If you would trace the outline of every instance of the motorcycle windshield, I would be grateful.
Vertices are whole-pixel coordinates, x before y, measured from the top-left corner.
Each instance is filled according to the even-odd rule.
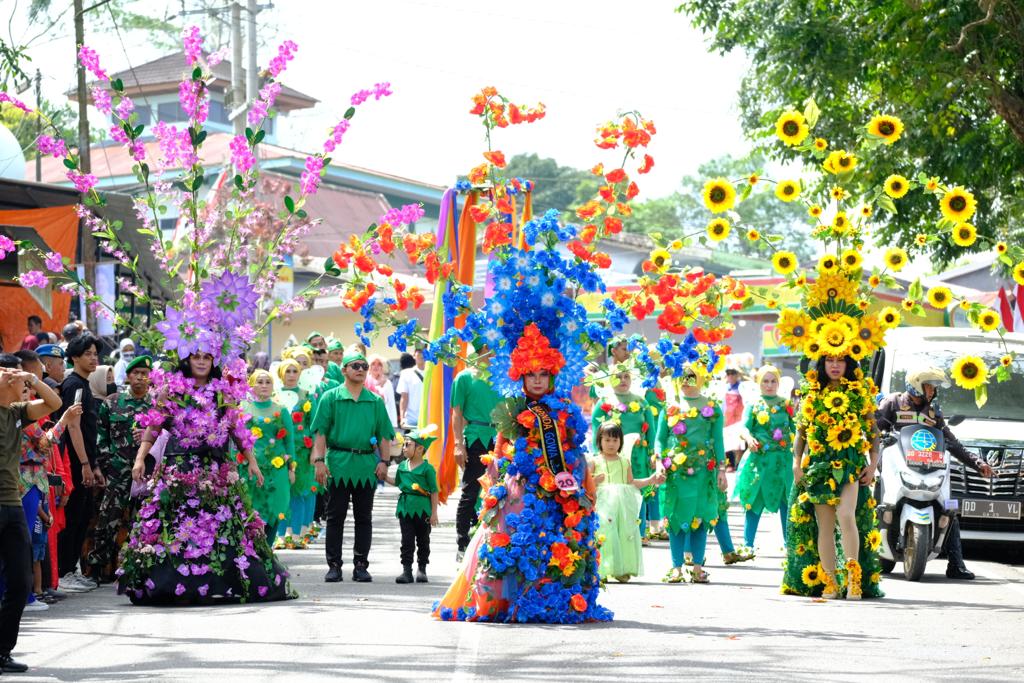
[[[935,428],[924,425],[908,425],[900,429],[899,440],[901,452],[908,467],[922,471],[927,471],[946,468],[947,461],[944,439],[942,432]]]

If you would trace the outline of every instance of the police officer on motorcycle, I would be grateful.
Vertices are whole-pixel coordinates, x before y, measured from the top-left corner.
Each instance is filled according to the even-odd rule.
[[[946,447],[950,454],[985,477],[991,478],[994,474],[992,468],[960,443],[944,420],[940,407],[935,401],[939,386],[946,389],[950,386],[944,371],[935,367],[928,366],[909,370],[906,376],[907,388],[905,392],[891,394],[882,400],[876,414],[876,424],[881,433],[900,430],[904,425],[923,424],[939,430],[943,433]],[[971,580],[976,576],[966,568],[963,559],[958,516],[953,515],[946,546],[948,561],[946,576],[953,579]]]

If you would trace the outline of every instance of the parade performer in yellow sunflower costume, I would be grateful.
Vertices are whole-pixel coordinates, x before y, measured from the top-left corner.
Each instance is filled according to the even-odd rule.
[[[883,344],[884,325],[875,314],[866,313],[867,301],[858,297],[859,268],[846,268],[838,258],[826,254],[819,263],[816,281],[808,287],[804,308],[785,310],[780,317],[780,333],[784,344],[803,353],[815,365],[805,373],[794,450],[794,486],[790,501],[787,528],[787,554],[782,592],[834,599],[845,593],[847,599],[883,596],[879,583],[881,570],[877,550],[880,540],[871,488],[879,457],[877,434],[874,423],[876,386],[864,373],[859,362]],[[838,523],[841,549],[835,544]]]

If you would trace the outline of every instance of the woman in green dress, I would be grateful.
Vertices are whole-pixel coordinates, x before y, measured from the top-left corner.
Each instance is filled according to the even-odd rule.
[[[656,472],[665,478],[663,515],[668,519],[670,547],[673,565],[663,580],[670,583],[683,583],[684,554],[688,549],[692,554],[691,582],[708,583],[707,575],[703,570],[708,532],[717,524],[719,513],[717,488],[725,487],[723,430],[724,426],[723,412],[717,402],[702,398],[705,370],[699,362],[692,362],[685,368],[681,381],[683,388],[677,403],[668,406],[659,421],[657,441],[659,452]]]
[[[271,399],[274,387],[270,373],[265,370],[255,370],[248,379],[256,399],[252,402],[244,404],[243,408],[249,416],[249,427],[256,439],[252,452],[264,477],[263,487],[258,487],[254,481],[249,481],[249,489],[254,508],[267,527],[267,538],[274,538],[280,521],[289,513],[292,470],[289,462],[295,452],[291,417],[286,408]],[[248,469],[243,467],[238,471],[242,478],[249,479]]]
[[[632,380],[631,372],[626,371],[616,375],[612,394],[605,400],[597,404],[592,417],[592,430],[595,435],[592,449],[592,453],[601,453],[601,448],[597,436],[598,428],[608,420],[619,423],[624,435],[637,434],[638,438],[633,448],[629,459],[633,478],[637,480],[648,481],[653,473],[651,458],[650,440],[654,438],[657,421],[646,400],[639,396],[630,392]],[[652,510],[652,501],[656,500],[656,487],[645,485],[642,494],[642,502],[638,517],[640,538],[646,545],[645,536],[648,531],[655,532],[659,514]]]
[[[609,420],[601,424],[596,431],[596,439],[600,449],[592,461],[594,481],[597,486],[596,508],[599,518],[600,563],[598,571],[603,582],[613,576],[618,582],[627,582],[631,577],[643,575],[641,533],[636,524],[641,508],[641,494],[638,490],[657,482],[657,474],[641,479],[634,479],[630,462],[632,453],[621,453],[625,439],[622,428],[617,422]]]
[[[790,400],[777,396],[781,375],[778,369],[770,364],[758,369],[755,378],[761,390],[761,399],[746,408],[743,422],[745,430],[743,437],[750,448],[740,471],[733,496],[741,502],[745,511],[744,540],[747,549],[753,549],[759,521],[764,510],[775,512],[784,511],[780,514],[785,539],[786,516],[785,511],[793,483],[792,450],[794,425],[793,410]]]
[[[295,359],[287,359],[276,368],[281,384],[281,391],[297,394],[297,399],[290,411],[295,450],[291,463],[294,479],[290,487],[290,510],[286,521],[278,527],[278,544],[285,548],[305,549],[311,540],[310,533],[318,487],[310,458],[313,436],[310,427],[315,403],[314,397],[298,386],[301,368]]]

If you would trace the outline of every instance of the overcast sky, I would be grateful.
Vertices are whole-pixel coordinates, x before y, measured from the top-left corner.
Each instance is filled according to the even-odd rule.
[[[300,48],[283,81],[321,101],[313,110],[293,113],[281,141],[305,151],[316,148],[345,109],[351,92],[385,79],[391,82],[396,95],[385,101],[369,103],[358,115],[337,160],[443,185],[481,161],[482,129],[468,113],[470,98],[482,86],[493,85],[515,102],[547,104],[548,116],[540,122],[499,131],[495,145],[506,153],[532,152],[556,158],[559,163],[586,168],[614,157],[593,147],[594,127],[623,110],[636,109],[655,122],[659,131],[650,149],[657,167],[642,183],[643,198],[671,193],[682,176],[695,170],[700,163],[727,152],[740,153],[747,147],[737,121],[736,98],[745,62],[741,56],[708,55],[704,38],[665,0],[625,3],[620,0],[522,0],[516,3],[459,2],[455,0],[376,0],[372,2],[276,0],[273,9],[260,14],[261,66],[269,62],[279,41],[290,37]],[[33,44],[29,54],[44,73],[44,96],[56,99],[73,84],[73,34],[70,13],[56,30]],[[142,32],[123,32],[126,51],[114,34],[87,33],[86,42],[100,51],[103,64],[110,72],[159,57],[164,51],[150,45]],[[16,43],[24,40],[27,0],[1,0],[15,12],[11,32]],[[162,18],[181,10],[181,2],[156,0],[135,4]]]

